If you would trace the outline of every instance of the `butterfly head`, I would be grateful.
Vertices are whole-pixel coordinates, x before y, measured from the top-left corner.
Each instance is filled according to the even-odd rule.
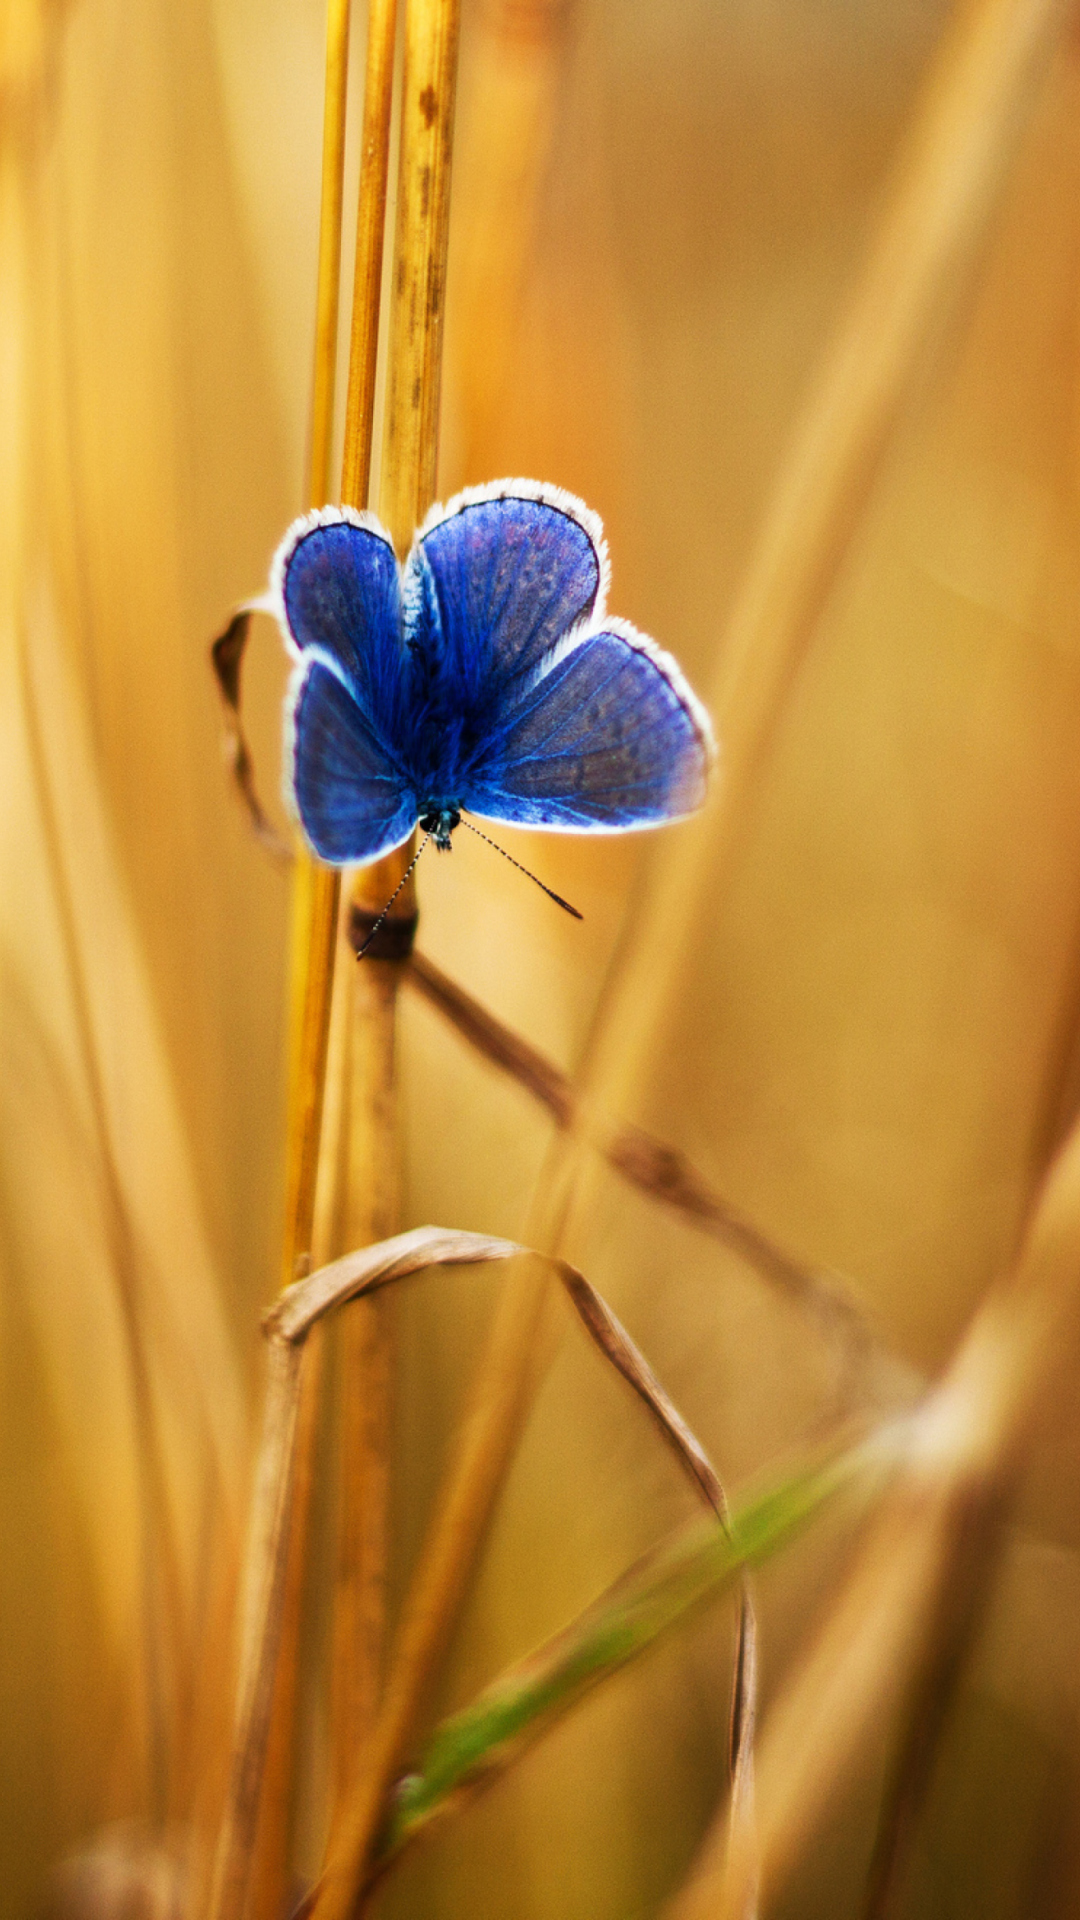
[[[439,806],[433,803],[428,803],[420,810],[419,823],[420,831],[432,835],[437,850],[451,850],[451,833],[460,824],[461,816],[459,808],[453,805]]]

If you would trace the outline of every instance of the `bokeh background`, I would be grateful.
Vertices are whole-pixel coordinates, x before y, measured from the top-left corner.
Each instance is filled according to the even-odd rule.
[[[256,590],[302,493],[314,302],[324,18],[317,0],[8,0],[0,13],[0,966],[0,1908],[16,1917],[91,1897],[55,1865],[89,1844],[136,1852],[165,1772],[211,1793],[227,1705],[228,1580],[213,1571],[238,1551],[260,1387],[258,1317],[274,1289],[281,1227],[287,878],[256,846],[226,782],[206,646],[234,601]],[[899,1405],[943,1364],[978,1298],[1012,1253],[1035,1183],[1080,1096],[1080,414],[1080,42],[1066,32],[1011,161],[983,252],[936,334],[747,817],[735,862],[678,959],[678,995],[630,1116],[684,1150],[732,1202],[799,1258],[847,1275],[888,1350],[874,1392]],[[453,201],[440,492],[507,473],[555,480],[601,511],[613,551],[613,608],[653,634],[704,685],[792,427],[859,261],[950,8],[918,0],[465,0]],[[617,1920],[654,1913],[685,1872],[722,1788],[731,1621],[720,1608],[604,1692],[386,1886],[386,1914]],[[921,1916],[1072,1914],[1080,1901],[1080,1429],[1073,1402],[1049,1407],[988,1616],[950,1722],[913,1860],[906,1907]],[[647,1424],[568,1324],[501,1503],[443,1695],[454,1704],[586,1602],[692,1504]],[[836,1363],[822,1332],[741,1263],[610,1180],[569,1250],[614,1304],[734,1486],[785,1455],[828,1408]],[[421,871],[423,949],[510,1024],[571,1070],[664,842],[531,839],[521,855],[586,913],[579,928],[477,844]],[[523,1234],[550,1139],[547,1122],[406,991],[402,1009],[404,1220]],[[396,1552],[402,1578],[434,1493],[498,1281],[459,1273],[409,1283],[397,1299]],[[789,1917],[858,1914],[885,1733],[776,1910]],[[761,1578],[766,1701],[832,1579],[846,1524],[830,1520]],[[264,788],[276,797],[283,656],[265,621],[248,654],[245,710]],[[325,1702],[310,1688],[295,1852],[300,1872],[318,1859]],[[197,1688],[162,1663],[159,1607],[178,1612],[216,1681]],[[167,1536],[168,1592],[146,1590]],[[174,1748],[155,1753],[156,1696]]]

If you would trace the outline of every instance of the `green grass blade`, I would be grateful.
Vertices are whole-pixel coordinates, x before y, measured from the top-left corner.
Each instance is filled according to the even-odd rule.
[[[760,1494],[734,1513],[727,1531],[715,1520],[695,1521],[648,1555],[566,1629],[494,1682],[471,1704],[437,1728],[422,1755],[418,1769],[402,1782],[379,1854],[379,1870],[461,1798],[507,1766],[592,1687],[647,1650],[698,1605],[719,1595],[743,1567],[758,1563],[788,1543],[835,1493],[896,1453],[877,1436],[794,1475]]]

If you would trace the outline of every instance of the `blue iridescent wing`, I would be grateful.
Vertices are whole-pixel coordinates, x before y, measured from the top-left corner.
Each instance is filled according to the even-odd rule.
[[[296,667],[287,703],[284,776],[286,802],[299,819],[308,843],[319,858],[332,865],[372,862],[403,842],[416,824],[418,802],[332,659],[309,649]]]
[[[576,832],[616,832],[659,825],[690,813],[703,802],[714,748],[709,720],[674,661],[627,623],[608,619],[601,631],[585,636],[555,660],[521,700],[510,706],[490,733],[483,759],[460,804],[479,814],[513,824]]]
[[[317,648],[337,666],[360,704],[384,734],[392,734],[399,724],[404,692],[404,667],[399,570],[391,539],[374,516],[343,508],[324,508],[294,523],[283,540],[272,566],[271,591],[288,644],[298,656]]]
[[[515,479],[467,491],[431,513],[418,534],[403,574],[405,630],[415,656],[452,688],[461,708],[485,720],[529,680],[568,631],[602,605],[608,578],[606,548],[599,518],[572,496],[555,487]]]
[[[399,736],[405,695],[399,571],[390,537],[372,515],[327,507],[296,522],[287,533],[272,564],[272,596],[289,647],[298,658],[287,703],[284,772],[285,796],[315,854],[331,864],[372,861],[402,842],[416,824],[416,802],[392,745]]]

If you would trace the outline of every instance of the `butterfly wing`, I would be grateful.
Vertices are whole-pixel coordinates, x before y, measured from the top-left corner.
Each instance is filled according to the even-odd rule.
[[[405,697],[399,570],[391,540],[374,516],[328,507],[293,524],[272,564],[272,594],[287,643],[297,659],[286,707],[284,777],[286,797],[316,855],[333,865],[374,860],[406,839],[416,820],[417,804],[396,752]]]
[[[319,858],[332,865],[372,862],[402,843],[416,824],[418,802],[331,658],[309,649],[295,671],[286,707],[285,798],[300,822],[309,845]]]
[[[389,534],[372,514],[332,506],[303,517],[289,529],[273,561],[270,592],[289,648],[296,656],[317,648],[334,663],[375,725],[392,738],[404,696],[404,664],[399,567]]]
[[[418,658],[435,666],[442,682],[480,729],[523,687],[566,634],[602,604],[608,578],[606,547],[599,518],[572,496],[555,487],[517,479],[468,490],[430,514],[418,534],[404,572],[404,626]]]
[[[482,764],[461,803],[478,814],[513,824],[576,832],[616,832],[653,826],[683,817],[702,803],[715,750],[709,719],[674,661],[628,623],[608,619],[601,631],[586,635],[562,653],[521,699],[509,707],[490,736]]]

